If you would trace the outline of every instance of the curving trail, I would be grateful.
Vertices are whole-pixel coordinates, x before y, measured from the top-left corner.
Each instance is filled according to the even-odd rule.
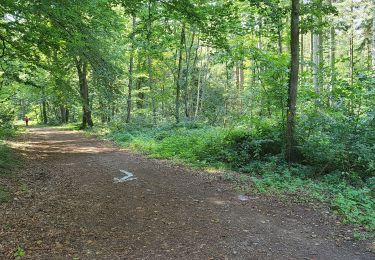
[[[350,240],[352,227],[344,226],[322,206],[283,202],[271,196],[250,195],[250,200],[241,201],[230,185],[211,174],[197,172],[160,160],[149,159],[131,152],[118,149],[108,143],[85,137],[79,133],[46,128],[32,128],[24,138],[13,146],[27,157],[27,162],[14,181],[24,184],[11,202],[0,204],[0,259],[14,259],[14,250],[20,245],[25,251],[27,259],[209,259],[375,259],[375,254],[366,250],[372,244]],[[114,178],[120,179],[125,175],[120,170],[134,174],[132,181],[114,182]]]

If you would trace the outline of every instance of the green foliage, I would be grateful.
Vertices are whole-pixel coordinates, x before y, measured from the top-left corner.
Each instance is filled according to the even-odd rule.
[[[18,246],[15,251],[14,254],[15,259],[20,259],[24,257],[25,255],[26,257],[26,253],[25,251],[22,247]]]
[[[368,178],[375,177],[375,134],[372,121],[365,119],[354,120],[353,117],[345,116],[337,114],[314,114],[301,120],[300,135],[301,148],[307,163],[321,169],[317,174],[322,175],[335,171],[339,171],[344,173],[354,182],[364,181]]]
[[[262,156],[280,153],[280,143],[270,139],[260,139],[264,134],[256,135],[245,129],[228,129],[217,127],[204,127],[198,124],[189,123],[176,126],[174,125],[163,125],[157,128],[142,128],[133,125],[127,126],[122,130],[116,130],[109,135],[109,138],[117,142],[123,143],[127,146],[137,148],[159,158],[174,158],[183,160],[190,163],[203,165],[208,164],[216,164],[219,162],[235,169],[239,169],[248,163]]]
[[[6,126],[0,127],[0,170],[3,169],[10,169],[14,167],[14,166],[18,164],[18,159],[14,152],[5,144],[2,141],[9,138],[15,137],[17,134],[18,129],[12,125],[11,125],[9,121]]]
[[[298,194],[298,198],[305,200],[317,199],[329,203],[332,209],[343,216],[345,221],[362,225],[369,231],[375,231],[375,195],[371,186],[367,186],[357,187],[350,184],[351,182],[339,175],[334,173],[318,178],[313,179],[309,178],[312,168],[299,165],[295,165],[290,168],[276,161],[272,160],[263,164],[255,163],[249,165],[247,171],[253,175],[252,179],[255,189],[261,192],[285,192],[289,194]]]
[[[0,187],[0,203],[8,202],[10,199],[11,198],[8,190]]]
[[[0,105],[0,129],[2,129],[6,127],[10,126],[15,117],[15,113],[13,109],[12,109],[7,106],[2,105],[1,107]],[[0,139],[2,134],[0,132]]]

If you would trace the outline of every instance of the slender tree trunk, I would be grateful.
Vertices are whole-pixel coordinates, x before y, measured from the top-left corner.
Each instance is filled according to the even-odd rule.
[[[320,94],[318,97],[318,103],[322,103],[322,97],[321,97],[324,92],[324,75],[323,71],[324,65],[324,53],[323,51],[324,47],[323,42],[324,36],[322,32],[322,30],[320,30],[319,33],[319,41],[318,58],[319,56],[318,78]]]
[[[136,27],[136,17],[134,14],[132,17],[132,24],[131,43],[131,47],[129,61],[129,70],[128,89],[127,106],[127,110],[126,123],[128,123],[130,122],[132,106],[132,97],[133,79],[133,75],[134,55],[134,42]]]
[[[157,125],[156,114],[156,109],[155,92],[153,84],[152,58],[151,51],[151,46],[152,26],[152,5],[151,0],[149,0],[148,3],[148,18],[147,29],[147,33],[148,53],[147,63],[148,67],[148,83],[150,91],[151,97],[151,103],[152,115],[153,125]]]
[[[223,120],[224,126],[226,125],[227,113],[230,108],[230,101],[232,100],[228,99],[228,92],[230,88],[231,82],[231,75],[233,72],[233,67],[230,67],[228,63],[228,61],[227,60],[225,64],[226,76],[226,82],[224,86],[224,113],[223,117],[224,121]],[[237,62],[236,64],[236,70],[235,74],[237,89],[238,91],[239,85],[239,67]]]
[[[372,55],[371,50],[372,52],[371,47],[371,39],[369,38],[367,42],[367,69],[370,73],[372,69]]]
[[[153,79],[152,62],[153,64],[151,54],[150,56],[149,54],[147,64],[148,62],[148,83],[151,95],[151,102],[152,116],[153,124],[156,125],[156,105],[155,96],[155,92],[153,84]]]
[[[76,59],[76,66],[79,80],[80,94],[82,102],[82,109],[83,113],[82,118],[82,128],[86,128],[87,126],[91,127],[93,126],[93,122],[91,116],[88,87],[87,76],[87,62],[82,60],[82,58],[78,58],[80,59]]]
[[[243,104],[242,100],[242,96],[244,88],[244,79],[245,81],[244,72],[244,61],[242,58],[239,62],[240,74],[239,72],[240,80],[240,87],[238,92],[239,94],[239,109],[241,113],[242,111]]]
[[[202,71],[203,67],[203,59],[202,57],[200,64],[200,68],[198,69],[198,73],[197,88],[196,103],[194,115],[194,118],[197,118],[199,109],[200,96],[201,78]],[[202,53],[202,49],[204,49],[201,47],[200,55]]]
[[[235,73],[236,85],[237,91],[240,87],[240,68],[238,60],[235,65]],[[228,73],[228,64],[226,64],[226,70]],[[227,72],[227,82],[229,81],[229,77]]]
[[[201,92],[200,90],[201,95],[200,102],[200,106],[198,103],[198,110],[202,112],[204,107],[205,94],[205,90],[209,80],[210,74],[209,68],[210,62],[210,50],[208,46],[206,48],[206,64],[204,70],[204,74],[205,72],[203,79],[201,83]]]
[[[48,123],[47,108],[46,109],[47,105],[47,103],[44,99],[42,102],[42,107],[43,119],[43,123],[46,124]]]
[[[180,39],[179,53],[178,60],[178,70],[177,72],[178,74],[176,82],[176,90],[175,109],[175,117],[176,123],[179,123],[180,121],[180,111],[179,113],[180,107],[180,95],[182,83],[182,63],[183,49],[185,41],[185,23],[182,24]]]
[[[189,48],[186,48],[186,35],[184,35],[185,40],[184,41],[186,56],[186,70],[185,79],[183,83],[184,85],[184,101],[185,113],[185,117],[188,118],[190,117],[189,112],[189,103],[188,105],[189,99],[189,83],[190,67],[191,57],[192,47],[194,43],[195,37],[195,32],[193,32],[191,42]]]
[[[350,3],[350,12],[351,20],[350,18],[349,46],[349,74],[348,72],[351,89],[353,89],[354,79],[354,24],[353,11],[354,9],[353,4],[353,0],[351,0]],[[349,101],[349,112],[352,116],[354,113],[354,106],[353,101],[351,98]]]
[[[43,85],[42,90],[42,109],[43,123],[46,124],[48,123],[47,108],[46,96],[45,92],[45,88]]]
[[[278,26],[278,50],[279,54],[282,54],[283,50],[282,43],[282,26],[280,23]]]
[[[144,77],[141,77],[136,80],[137,99],[136,102],[137,109],[141,109],[144,108],[144,103],[145,95],[142,89],[143,84],[145,80],[144,81]],[[137,71],[144,71],[144,69],[146,65],[146,61],[142,61],[141,57],[142,56],[138,55],[137,67]]]
[[[69,123],[69,119],[70,111],[66,106],[65,111],[65,123]]]
[[[300,38],[300,57],[301,61],[300,66],[300,71],[302,75],[304,68],[304,35],[302,32]]]
[[[354,72],[354,28],[353,9],[353,0],[351,0],[350,4],[351,14],[350,12],[351,18],[350,24],[349,45],[349,71],[350,85],[353,86]]]
[[[319,105],[320,101],[320,88],[321,88],[319,79],[320,61],[319,51],[320,47],[320,34],[318,33],[314,33],[313,36],[313,83],[315,93],[317,96],[315,102],[317,106]]]
[[[195,71],[197,71],[197,64],[199,56],[199,51],[200,41],[199,36],[198,34],[197,45],[196,43],[194,58],[192,66],[191,72],[194,73],[193,75],[197,73],[199,74],[200,73]],[[192,99],[196,98],[194,96],[193,90],[190,91],[190,96],[191,104],[189,114],[194,117],[195,115],[195,111],[194,100]]]
[[[291,23],[291,40],[290,44],[291,48],[291,64],[289,80],[288,99],[287,113],[286,150],[286,160],[289,162],[296,162],[298,159],[296,146],[295,129],[295,125],[296,105],[298,84],[299,64],[299,5],[300,7],[299,0],[292,0]]]
[[[236,86],[237,90],[241,90],[243,88],[244,78],[243,64],[243,60],[242,59],[236,62],[235,71]]]
[[[336,79],[336,70],[335,66],[336,60],[336,50],[335,31],[335,27],[333,26],[331,26],[330,31],[330,81],[329,98],[328,103],[329,101],[329,106],[332,106],[332,101],[333,103],[332,96],[332,92],[333,92]]]
[[[240,73],[239,77],[240,75],[240,89],[243,90],[244,84],[244,61],[242,58],[239,62]]]

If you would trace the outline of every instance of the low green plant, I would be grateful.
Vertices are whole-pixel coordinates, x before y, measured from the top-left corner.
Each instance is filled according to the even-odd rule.
[[[5,189],[0,187],[0,203],[8,202],[10,199],[10,195],[8,191],[8,190]]]
[[[251,178],[256,191],[260,192],[296,194],[305,201],[312,200],[317,200],[329,203],[333,210],[343,216],[346,222],[358,224],[363,226],[369,231],[375,231],[375,200],[372,190],[366,186],[362,187],[357,187],[353,186],[347,181],[336,174],[328,175],[324,177],[312,179],[307,177],[302,174],[294,173],[292,169],[296,167],[301,170],[301,166],[299,165],[289,168],[286,166],[279,166],[272,171],[269,170],[275,166],[271,163],[271,168],[266,161],[265,166],[259,169],[256,175]]]
[[[14,255],[15,259],[20,259],[24,257],[25,255],[26,257],[26,253],[25,251],[22,247],[18,246],[15,251]]]

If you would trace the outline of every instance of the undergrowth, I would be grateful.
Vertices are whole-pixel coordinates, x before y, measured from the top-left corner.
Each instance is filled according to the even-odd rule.
[[[0,179],[6,180],[12,176],[12,171],[19,163],[19,156],[15,154],[13,150],[6,145],[5,140],[10,138],[14,138],[20,130],[10,125],[5,125],[7,126],[0,127]],[[2,186],[0,181],[0,203],[6,202],[10,200],[10,192],[3,184]]]
[[[0,127],[0,173],[2,172],[1,170],[5,170],[10,169],[16,165],[17,165],[17,157],[12,150],[6,145],[5,140],[16,137],[17,135],[21,130],[17,128],[10,125],[5,125],[7,126]]]
[[[166,158],[181,161],[197,167],[211,167],[240,172],[242,181],[251,181],[256,192],[263,192],[285,194],[296,194],[303,200],[317,200],[329,203],[332,209],[343,216],[346,222],[362,225],[369,231],[375,231],[375,177],[363,178],[353,172],[346,172],[341,169],[335,169],[322,175],[322,165],[300,164],[288,166],[283,159],[280,137],[271,134],[277,132],[271,130],[277,126],[267,125],[254,129],[209,127],[192,123],[177,125],[168,124],[158,127],[154,127],[142,125],[119,125],[113,124],[109,127],[89,129],[90,134],[96,134],[115,142],[124,147],[135,149],[156,158]]]

